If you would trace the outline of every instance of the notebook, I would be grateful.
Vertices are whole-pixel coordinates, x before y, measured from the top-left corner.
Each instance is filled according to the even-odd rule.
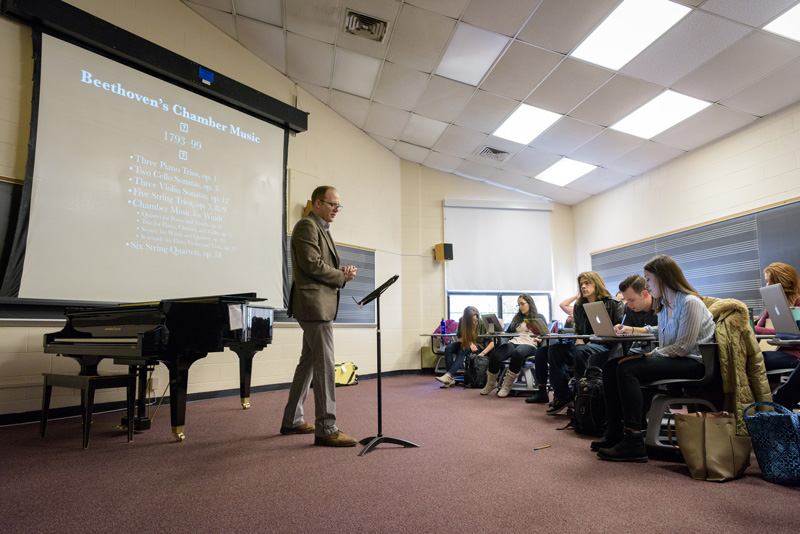
[[[550,333],[550,332],[544,320],[538,317],[531,319],[525,319],[525,323],[532,334],[537,335],[546,335]]]
[[[589,320],[595,335],[603,337],[630,337],[638,334],[618,334],[614,331],[614,327],[603,302],[599,302],[586,303],[582,306]]]
[[[765,309],[769,314],[769,318],[772,322],[777,334],[781,334],[800,335],[800,330],[788,304],[781,284],[775,284],[759,288],[765,303]]]

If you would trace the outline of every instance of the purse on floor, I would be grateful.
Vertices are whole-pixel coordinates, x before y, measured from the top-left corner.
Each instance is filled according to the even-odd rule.
[[[800,485],[800,415],[789,410],[783,406],[772,402],[755,402],[743,410],[743,418],[749,432],[758,463],[765,480],[782,485]],[[760,411],[752,415],[746,415],[750,409],[761,405],[767,405],[773,407],[775,411]]]
[[[752,448],[750,437],[736,435],[736,422],[733,414],[726,412],[698,412],[686,414],[675,414],[675,422],[678,444],[693,479],[720,482],[732,480],[742,475],[750,463],[750,456]]]

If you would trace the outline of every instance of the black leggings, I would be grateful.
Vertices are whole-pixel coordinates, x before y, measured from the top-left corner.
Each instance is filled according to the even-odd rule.
[[[515,373],[519,373],[523,364],[524,360],[535,353],[536,347],[532,345],[505,343],[491,352],[489,356],[490,357],[488,371],[494,374],[498,373],[503,361],[510,358],[509,367],[509,371]]]

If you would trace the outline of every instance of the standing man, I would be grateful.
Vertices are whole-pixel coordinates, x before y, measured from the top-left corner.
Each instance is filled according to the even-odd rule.
[[[335,360],[332,322],[338,314],[339,289],[356,276],[356,267],[351,265],[342,267],[334,242],[328,230],[336,215],[342,208],[337,190],[330,186],[321,186],[313,190],[311,211],[295,225],[291,238],[291,256],[293,281],[289,297],[288,316],[296,318],[303,331],[303,345],[300,359],[295,371],[280,431],[281,434],[315,434],[314,445],[338,447],[356,446],[357,440],[342,433],[336,426],[335,402]],[[313,378],[316,424],[305,423],[303,408]]]

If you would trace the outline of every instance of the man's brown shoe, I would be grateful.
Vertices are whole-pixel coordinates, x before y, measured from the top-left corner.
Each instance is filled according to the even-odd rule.
[[[281,426],[280,433],[284,435],[293,434],[304,434],[313,433],[315,430],[315,425],[304,422],[294,427],[287,427]]]
[[[314,445],[320,446],[341,447],[351,447],[357,445],[357,440],[344,434],[340,431],[337,431],[329,435],[323,437],[317,436],[315,438]]]

